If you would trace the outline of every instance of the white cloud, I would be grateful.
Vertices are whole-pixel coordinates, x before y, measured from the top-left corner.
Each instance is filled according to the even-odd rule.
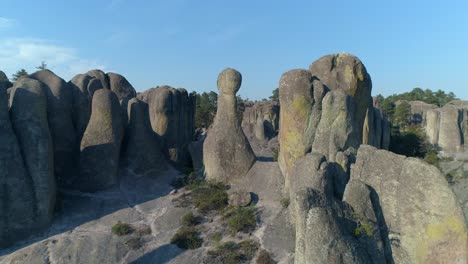
[[[19,69],[24,68],[30,72],[35,71],[37,66],[44,60],[47,64],[49,69],[53,71],[64,79],[69,80],[75,75],[95,68],[106,69],[105,65],[96,60],[83,59],[78,56],[75,49],[58,45],[52,42],[40,39],[28,39],[24,38],[16,39],[0,39],[0,69],[10,75]]]
[[[3,29],[7,29],[11,28],[15,24],[15,20],[8,18],[4,17],[0,17],[0,30]]]

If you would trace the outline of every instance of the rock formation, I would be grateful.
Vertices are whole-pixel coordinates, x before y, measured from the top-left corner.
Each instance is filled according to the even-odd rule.
[[[126,168],[130,170],[133,174],[140,176],[150,175],[157,175],[167,168],[166,160],[162,152],[162,145],[156,133],[152,130],[149,117],[148,106],[147,104],[133,97],[128,103],[128,109],[129,123],[126,130],[126,145],[124,153],[124,161]]]
[[[77,166],[74,154],[77,146],[74,123],[73,122],[73,91],[62,78],[59,77],[49,70],[43,70],[33,73],[28,77],[43,82],[47,98],[47,113],[48,121],[53,142],[54,154],[54,171],[59,185],[68,186],[71,184],[72,174],[76,172]]]
[[[374,108],[371,93],[372,86],[370,77],[361,61],[350,54],[340,53],[322,57],[311,65],[309,70],[294,70],[284,73],[280,80],[279,95],[281,107],[279,140],[280,144],[279,163],[282,171],[286,178],[286,187],[288,184],[290,175],[295,162],[309,152],[315,152],[324,155],[328,161],[335,161],[337,153],[346,150],[351,147],[356,148],[362,143],[367,143],[379,147],[388,148],[390,136],[390,129],[388,121],[381,114],[379,110]]]
[[[212,180],[217,180],[227,182],[231,179],[239,178],[244,176],[252,166],[256,159],[252,149],[246,137],[243,132],[236,113],[237,105],[237,100],[235,95],[241,86],[242,78],[240,73],[233,69],[229,68],[219,73],[217,85],[219,91],[217,112],[212,126],[209,131],[203,147],[203,156],[206,178]]]
[[[11,102],[10,114],[12,125],[18,140],[24,162],[24,166],[29,177],[33,196],[32,202],[34,207],[34,226],[37,228],[46,226],[50,223],[53,215],[56,199],[56,181],[54,175],[53,143],[49,128],[47,114],[47,97],[45,85],[38,81],[27,77],[24,77],[16,81],[10,98]],[[19,167],[17,172],[21,173],[21,167]]]
[[[146,91],[138,95],[139,99],[148,104],[152,129],[163,139],[163,148],[166,155],[169,159],[181,165],[188,165],[190,162],[190,157],[188,149],[188,145],[192,142],[194,133],[195,99],[192,95],[188,95],[187,91],[181,88],[177,89],[167,86],[161,86]]]
[[[73,110],[75,125],[76,129],[77,139],[80,142],[88,124],[91,113],[91,104],[93,95],[96,90],[104,88],[100,80],[96,78],[86,74],[79,74],[72,78],[68,85],[73,88]]]
[[[358,150],[356,162],[352,168],[351,181],[359,181],[371,187],[379,197],[380,204],[388,231],[390,242],[391,250],[395,263],[466,263],[468,254],[468,237],[463,214],[457,201],[447,182],[438,169],[416,158],[408,158],[369,146],[363,145]]]
[[[8,79],[4,72],[2,71],[0,71],[0,90],[5,90],[11,87],[12,85],[12,84]]]
[[[428,110],[426,114],[425,130],[428,137],[429,142],[443,150],[445,154],[460,152],[464,152],[464,143],[468,138],[468,102],[464,101],[451,101],[442,108],[432,109]]]
[[[116,95],[112,91],[105,89],[100,89],[94,93],[92,101],[92,113],[87,127],[81,142],[80,165],[80,176],[75,184],[80,190],[93,192],[107,188],[117,183],[119,160],[122,138],[123,140],[124,127],[121,109]]]
[[[279,126],[279,114],[280,110],[278,102],[266,101],[265,102],[261,101],[261,102],[252,103],[251,105],[246,107],[243,113],[242,126],[244,133],[254,135],[259,140],[268,140],[272,138],[277,134]]]
[[[5,90],[0,89],[0,185],[0,209],[0,240],[0,248],[9,245],[17,239],[27,236],[31,229],[35,224],[35,202],[33,186],[27,170],[26,171],[18,140],[13,130],[9,115],[7,95]]]
[[[386,263],[382,239],[379,237],[375,238],[366,233],[362,234],[356,232],[363,221],[354,209],[339,199],[336,194],[344,191],[344,187],[336,184],[345,174],[338,173],[332,163],[327,163],[324,156],[313,152],[298,160],[293,173],[294,180],[291,184],[290,189],[292,202],[291,214],[296,231],[295,263]],[[365,201],[361,206],[366,211],[373,211],[369,196],[360,198]]]
[[[415,124],[420,124],[424,125],[426,120],[426,115],[427,111],[438,108],[436,105],[427,103],[422,101],[413,101],[399,100],[395,102],[395,106],[399,105],[403,102],[407,102],[410,106],[410,111],[412,115],[412,122]]]

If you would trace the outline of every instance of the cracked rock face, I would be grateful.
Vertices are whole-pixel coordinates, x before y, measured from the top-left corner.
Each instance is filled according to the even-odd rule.
[[[242,129],[236,113],[237,105],[237,100],[235,95],[241,86],[242,76],[238,71],[228,68],[219,74],[218,79],[218,89],[219,91],[217,112],[212,126],[205,140],[203,148],[203,157],[205,169],[205,174],[207,179],[228,182],[232,179],[236,179],[244,176],[252,166],[256,158],[250,145]]]
[[[162,144],[151,128],[147,104],[133,97],[128,103],[128,109],[129,123],[126,130],[126,146],[124,152],[124,163],[128,170],[139,176],[150,175],[158,175],[167,168],[166,160],[162,152]]]

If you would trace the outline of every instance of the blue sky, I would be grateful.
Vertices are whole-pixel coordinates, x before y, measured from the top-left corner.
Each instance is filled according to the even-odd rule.
[[[234,67],[242,73],[244,81],[239,94],[254,100],[271,96],[271,90],[277,87],[281,74],[293,68],[307,68],[315,60],[324,55],[339,52],[349,52],[359,57],[364,63],[373,80],[373,94],[387,95],[408,91],[415,87],[452,91],[461,99],[468,99],[468,85],[466,79],[468,72],[468,1],[399,1],[341,1],[337,0],[305,1],[201,1],[192,0],[144,1],[140,0],[22,1],[0,0],[0,68],[10,76],[20,67],[32,72],[44,59],[54,72],[68,80],[76,74],[95,68],[116,72],[125,76],[138,91],[165,84],[199,92],[216,90],[216,79],[219,72],[227,67]]]

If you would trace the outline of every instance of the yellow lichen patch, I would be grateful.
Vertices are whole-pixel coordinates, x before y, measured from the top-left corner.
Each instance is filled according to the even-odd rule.
[[[292,104],[292,114],[291,116],[296,120],[304,124],[306,123],[306,121],[310,115],[311,108],[311,104],[310,100],[308,100],[303,96],[299,96],[295,98]]]
[[[445,250],[440,247],[445,247],[452,252],[457,252],[456,246],[461,252],[459,253],[466,253],[467,233],[462,219],[458,215],[452,216],[454,215],[445,218],[441,221],[427,225],[424,233],[425,234],[417,238],[416,247],[416,251],[415,249],[417,263],[425,263],[432,251],[436,250]],[[438,261],[437,263],[442,263],[449,260],[441,260],[442,262]],[[454,262],[445,262],[449,264]],[[433,259],[433,256],[429,257]]]
[[[364,77],[362,67],[359,67],[359,70],[357,72],[358,79],[361,81],[364,81]]]

